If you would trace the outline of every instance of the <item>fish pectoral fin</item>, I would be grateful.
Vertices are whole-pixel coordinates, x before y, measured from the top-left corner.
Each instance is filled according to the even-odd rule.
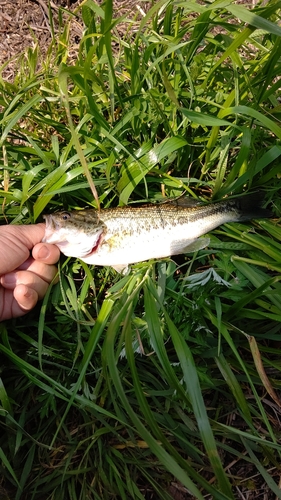
[[[124,275],[127,274],[129,268],[128,264],[119,264],[115,265],[111,265],[112,268],[116,271]]]
[[[208,246],[210,242],[210,238],[208,237],[203,237],[205,238],[200,238],[191,243],[184,248],[183,248],[182,252],[185,253],[193,253],[197,251],[201,250],[207,246]]]

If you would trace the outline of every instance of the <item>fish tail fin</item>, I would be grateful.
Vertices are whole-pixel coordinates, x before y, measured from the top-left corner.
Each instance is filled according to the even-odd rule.
[[[239,215],[239,221],[254,219],[272,218],[274,215],[272,211],[261,206],[263,204],[264,196],[262,192],[257,192],[242,196],[241,196],[233,200]]]

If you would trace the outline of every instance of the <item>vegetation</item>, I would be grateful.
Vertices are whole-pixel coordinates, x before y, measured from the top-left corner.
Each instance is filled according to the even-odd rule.
[[[194,254],[133,265],[125,277],[110,269],[88,266],[78,260],[62,258],[59,267],[59,282],[51,287],[42,304],[25,318],[1,323],[0,445],[2,498],[20,500],[193,499],[280,498],[280,460],[281,284],[280,174],[281,136],[280,78],[281,74],[280,2],[271,0],[251,8],[233,1],[153,1],[145,15],[136,14],[135,18],[116,17],[110,0],[99,6],[92,0],[86,0],[75,15],[82,15],[85,30],[75,62],[69,58],[69,24],[61,21],[61,26],[43,62],[36,47],[21,58],[18,75],[12,85],[1,78],[1,187],[2,223],[25,224],[40,221],[41,214],[63,208],[97,207],[86,174],[88,168],[96,187],[102,208],[186,194],[207,201],[257,190],[265,191],[265,206],[272,207],[277,219],[241,224],[227,224],[212,232],[209,247]]]

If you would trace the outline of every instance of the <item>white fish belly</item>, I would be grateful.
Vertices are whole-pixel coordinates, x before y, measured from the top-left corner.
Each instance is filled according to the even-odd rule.
[[[178,254],[184,253],[185,249],[199,237],[207,232],[206,223],[202,228],[200,223],[196,222],[163,228],[154,228],[147,231],[142,231],[138,234],[133,232],[127,234],[122,231],[117,233],[108,231],[103,241],[95,252],[93,252],[88,256],[82,258],[85,263],[106,266],[113,266],[126,265],[155,258],[155,259],[167,257]]]

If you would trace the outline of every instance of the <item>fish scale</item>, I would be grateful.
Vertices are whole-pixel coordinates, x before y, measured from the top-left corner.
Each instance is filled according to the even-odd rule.
[[[169,256],[201,249],[208,245],[209,239],[200,237],[224,223],[272,217],[272,211],[261,208],[262,198],[260,192],[208,204],[199,204],[188,198],[182,198],[158,204],[143,205],[139,207],[129,206],[97,210],[90,209],[67,212],[60,212],[44,216],[46,223],[45,235],[43,241],[57,245],[66,256],[78,257],[86,263],[104,266],[110,266],[119,271],[125,271],[130,264],[154,258],[158,259]]]

